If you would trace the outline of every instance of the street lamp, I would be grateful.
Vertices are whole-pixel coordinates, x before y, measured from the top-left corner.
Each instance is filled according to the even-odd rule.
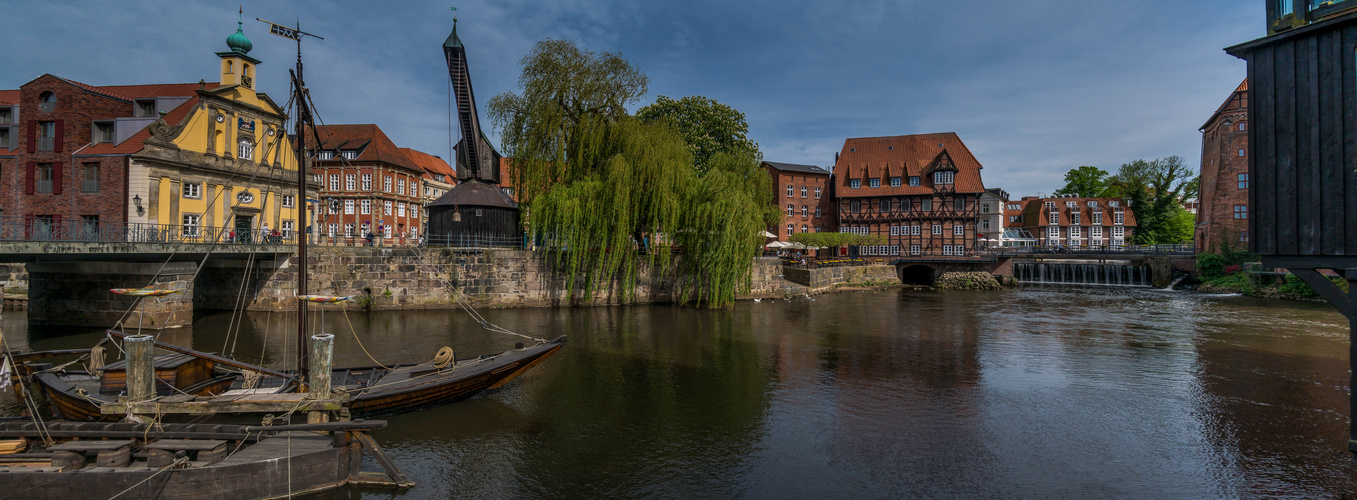
[[[142,201],[139,195],[134,195],[132,201],[135,208],[138,216],[144,215],[144,208],[142,204]]]

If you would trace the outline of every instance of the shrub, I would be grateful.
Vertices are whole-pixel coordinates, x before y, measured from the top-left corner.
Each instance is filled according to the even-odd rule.
[[[1232,275],[1238,273],[1242,270],[1242,266],[1237,264],[1225,266],[1221,269],[1225,275]]]

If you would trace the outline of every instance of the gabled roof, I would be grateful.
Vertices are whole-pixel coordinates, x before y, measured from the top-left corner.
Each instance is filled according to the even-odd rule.
[[[440,158],[420,151],[409,148],[400,148],[400,150],[425,172],[426,178],[438,174],[444,175],[448,181],[455,181],[455,175],[447,162]]]
[[[517,208],[517,203],[498,186],[479,179],[469,179],[461,183],[427,206],[471,206]]]
[[[306,149],[318,148],[315,142],[317,135],[321,142],[319,149],[362,149],[358,157],[349,161],[368,162],[380,162],[403,167],[415,171],[424,170],[391,141],[377,125],[373,124],[316,125],[314,135],[308,130],[304,139]]]
[[[1130,227],[1137,227],[1136,217],[1125,199],[1121,198],[1095,197],[1055,197],[1051,198],[1034,198],[1023,200],[1024,206],[1022,212],[1024,219],[1022,223],[1007,224],[1011,227],[1017,226],[1026,227],[1043,227],[1053,225],[1067,226],[1072,224],[1071,212],[1078,210],[1081,214],[1081,226],[1092,226],[1090,213],[1094,210],[1087,206],[1088,201],[1094,202],[1098,210],[1104,212],[1100,226],[1114,226],[1112,213],[1120,211],[1124,214],[1123,226]],[[1058,223],[1052,224],[1049,219],[1049,213],[1044,206],[1048,202],[1055,202],[1058,215]],[[1109,205],[1108,201],[1119,201],[1120,207],[1114,208]],[[1071,209],[1067,207],[1067,202],[1074,202],[1076,209]]]
[[[981,193],[984,189],[980,174],[982,166],[966,146],[954,132],[847,139],[839,156],[834,170],[841,197],[886,196],[930,194],[934,192],[932,178],[926,175],[943,160],[949,158],[957,170],[952,187],[959,193]],[[872,188],[863,180],[860,188],[848,188],[851,179],[868,179],[873,177],[882,178],[881,187]],[[902,177],[902,186],[889,187],[888,177]],[[907,177],[921,177],[919,186],[909,186]]]
[[[1198,129],[1203,131],[1224,112],[1228,110],[1248,110],[1248,82],[1247,77],[1218,108],[1204,124]]]
[[[817,166],[766,161],[763,164],[784,172],[797,172],[821,175],[829,175],[831,171]]]

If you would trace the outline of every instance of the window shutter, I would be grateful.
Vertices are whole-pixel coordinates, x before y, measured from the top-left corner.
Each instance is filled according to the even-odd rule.
[[[25,191],[26,195],[31,195],[35,194],[35,180],[36,162],[28,162],[26,168]]]
[[[58,195],[62,194],[62,178],[63,162],[56,162],[53,164],[52,181],[53,184],[52,191],[53,195]],[[60,132],[57,133],[58,137],[60,136]]]
[[[28,120],[27,135],[27,153],[36,153],[36,120]],[[32,167],[30,163],[30,173]],[[30,177],[31,179],[31,172]]]
[[[59,119],[55,121],[54,150],[56,152],[63,152],[63,147],[64,125],[64,120]]]

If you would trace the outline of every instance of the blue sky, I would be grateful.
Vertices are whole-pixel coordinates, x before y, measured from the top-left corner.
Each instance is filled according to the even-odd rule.
[[[292,25],[325,37],[304,42],[306,79],[326,123],[377,123],[398,145],[448,157],[448,77],[440,46],[451,29],[454,4],[480,109],[497,93],[517,90],[518,62],[541,38],[569,38],[594,51],[617,51],[650,76],[650,93],[632,108],[653,102],[656,96],[704,95],[743,111],[767,160],[829,166],[846,138],[956,131],[984,165],[985,186],[1006,188],[1013,196],[1049,193],[1062,185],[1064,171],[1083,164],[1111,170],[1132,159],[1179,155],[1195,168],[1200,162],[1200,126],[1245,76],[1245,64],[1220,49],[1264,35],[1264,2],[1244,0],[1143,1],[1009,0],[939,1],[731,1],[645,2],[608,0],[404,2],[290,0],[244,2],[245,30],[260,61],[259,87],[280,102],[286,101],[288,71],[296,57],[292,42],[269,34],[256,17]],[[236,30],[237,4],[189,1],[90,2],[6,2],[6,38],[19,47],[0,58],[0,88],[16,88],[46,72],[95,85],[185,82],[216,79],[216,52],[225,50],[225,38]]]

